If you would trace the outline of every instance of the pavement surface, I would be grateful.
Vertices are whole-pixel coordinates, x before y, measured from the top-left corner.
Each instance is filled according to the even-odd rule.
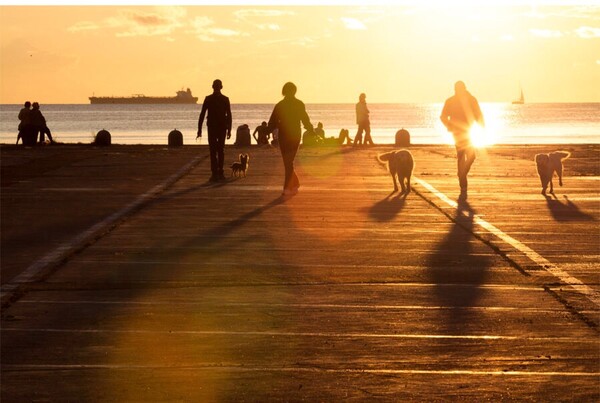
[[[416,163],[412,191],[406,198],[392,192],[392,180],[375,156],[392,147],[301,149],[296,161],[301,183],[299,195],[281,199],[282,161],[276,148],[226,148],[228,162],[241,152],[251,154],[247,177],[211,185],[207,147],[193,146],[176,149],[145,146],[61,146],[30,149],[2,146],[2,245],[1,401],[459,401],[600,401],[600,274],[600,145],[568,146],[500,146],[480,151],[470,177],[468,198],[459,198],[453,147],[411,146]],[[567,148],[573,156],[565,162],[564,187],[555,183],[556,197],[542,197],[532,155]]]

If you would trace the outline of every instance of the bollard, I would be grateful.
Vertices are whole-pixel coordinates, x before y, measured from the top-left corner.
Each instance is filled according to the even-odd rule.
[[[177,147],[183,146],[183,136],[182,134],[179,130],[175,129],[168,134],[168,146]]]
[[[96,134],[95,139],[93,143],[93,145],[100,146],[110,146],[111,144],[111,134],[107,130],[103,129]]]
[[[408,131],[403,128],[401,130],[397,131],[395,138],[395,145],[405,147],[410,146],[410,135]]]

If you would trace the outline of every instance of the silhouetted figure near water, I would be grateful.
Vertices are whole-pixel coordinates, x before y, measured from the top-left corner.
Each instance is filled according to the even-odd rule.
[[[370,132],[371,132],[370,128],[369,111],[367,107],[366,100],[366,95],[362,92],[359,97],[359,101],[356,105],[356,122],[358,125],[358,130],[354,140],[354,145],[363,144],[363,136],[362,138],[363,131],[365,132],[364,145],[370,144],[373,145],[373,143]]]
[[[299,188],[299,181],[294,169],[294,161],[301,139],[301,121],[306,130],[314,131],[313,127],[308,116],[304,103],[295,97],[297,89],[296,85],[291,82],[287,82],[282,89],[283,100],[276,104],[269,120],[268,126],[271,131],[278,128],[278,140],[282,156],[285,169],[285,175],[283,191],[283,196],[290,196],[296,194]]]
[[[477,99],[468,92],[463,81],[457,81],[455,84],[455,95],[446,100],[440,117],[442,122],[453,135],[457,152],[457,170],[461,192],[466,194],[468,185],[467,176],[476,157],[475,150],[471,142],[470,135],[470,129],[475,122],[484,127],[484,119],[479,105]]]
[[[263,121],[261,125],[256,127],[256,128],[252,135],[258,145],[268,145],[269,143],[269,138],[270,134],[267,122]]]
[[[341,129],[340,132],[339,136],[337,140],[340,145],[343,145],[346,141],[348,145],[352,144],[354,142],[353,141],[351,137],[349,135],[349,130],[345,129]]]
[[[225,180],[223,168],[224,164],[224,154],[225,136],[228,140],[231,136],[232,118],[229,98],[223,95],[220,91],[223,87],[221,80],[216,79],[212,84],[213,94],[206,96],[204,101],[198,123],[197,139],[202,136],[202,127],[205,116],[208,112],[207,121],[209,149],[211,162],[211,173],[210,182]]]
[[[28,129],[31,130],[31,121],[30,117],[31,113],[31,101],[26,101],[23,108],[20,111],[18,115],[19,122],[18,129],[18,134],[16,144],[18,144],[20,138],[24,143],[23,139],[25,134]]]
[[[39,143],[41,144],[45,142],[45,135],[47,135],[51,143],[54,143],[50,130],[47,126],[46,120],[39,108],[40,107],[38,102],[33,102],[29,117],[31,125],[32,125],[37,137],[38,132],[39,134]]]

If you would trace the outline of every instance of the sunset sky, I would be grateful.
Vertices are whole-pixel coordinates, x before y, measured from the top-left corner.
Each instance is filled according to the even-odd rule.
[[[179,89],[189,87],[200,98],[209,93],[213,78],[221,78],[224,84],[223,92],[235,103],[272,103],[279,100],[282,84],[293,80],[298,86],[298,97],[308,103],[355,102],[360,91],[367,93],[369,102],[441,102],[451,94],[454,82],[461,78],[482,102],[508,102],[517,97],[521,82],[528,102],[600,102],[600,6],[475,6],[471,3],[456,7],[440,2],[426,5],[378,6],[256,6],[249,4],[238,6],[64,6],[0,7],[0,103],[21,103],[26,99],[49,103],[88,103],[88,96],[127,96],[140,93],[157,96],[171,96]]]

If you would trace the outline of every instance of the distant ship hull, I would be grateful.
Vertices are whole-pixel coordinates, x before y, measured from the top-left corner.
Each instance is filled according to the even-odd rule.
[[[135,95],[131,97],[89,97],[90,103],[93,104],[196,104],[199,97],[193,97],[190,89],[189,88],[185,91],[178,91],[176,97],[150,97],[143,95]]]
[[[90,103],[93,104],[196,104],[198,99],[197,97],[193,97],[190,99],[178,99],[175,97],[89,97]]]

